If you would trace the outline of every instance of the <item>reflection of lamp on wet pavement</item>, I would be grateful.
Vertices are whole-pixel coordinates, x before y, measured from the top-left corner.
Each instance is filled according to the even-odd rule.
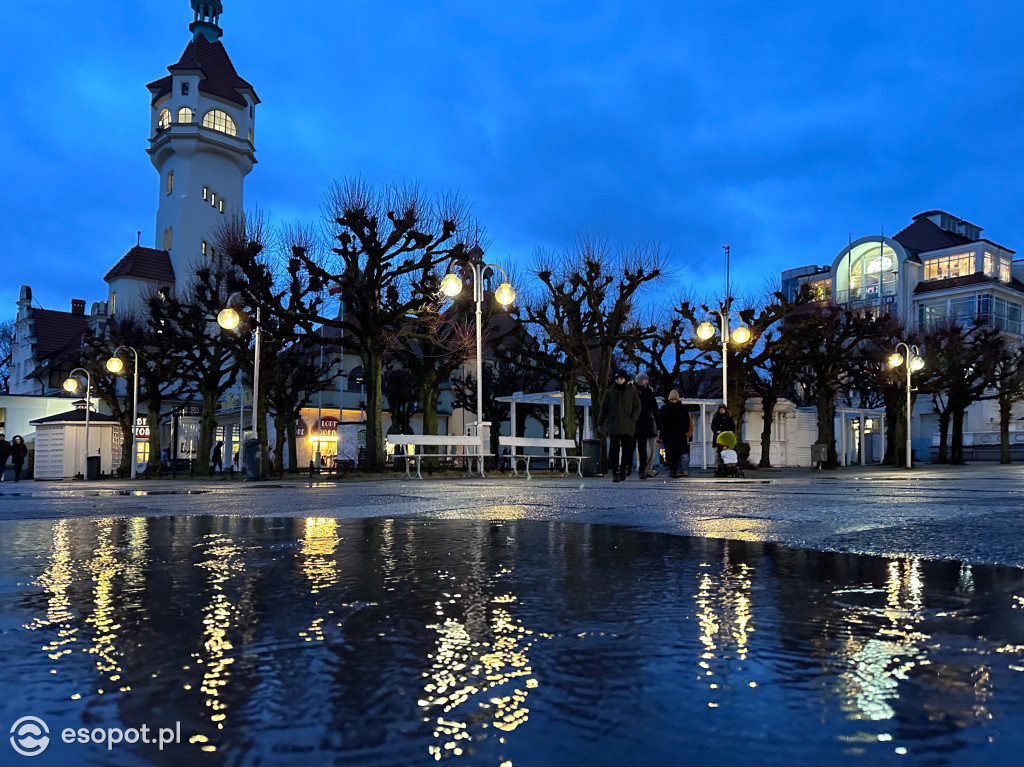
[[[904,342],[899,342],[896,347],[896,351],[889,356],[888,363],[893,369],[905,364],[906,374],[906,468],[912,468],[911,414],[911,394],[913,390],[911,384],[911,374],[924,368],[925,363],[916,345],[909,345]],[[906,350],[906,355],[900,354],[900,346]]]
[[[105,362],[107,370],[116,375],[121,375],[124,370],[124,364],[118,355],[125,349],[131,351],[134,356],[133,417],[132,422],[132,458],[130,466],[130,478],[134,480],[137,476],[138,446],[138,402],[139,380],[139,359],[137,350],[130,346],[122,345],[115,350],[113,356]]]
[[[63,384],[63,389],[70,393],[77,392],[80,385],[80,381],[74,377],[78,372],[85,376],[87,381],[85,398],[86,402],[85,407],[85,428],[84,443],[85,461],[82,474],[83,479],[88,479],[89,439],[90,414],[91,406],[91,377],[90,372],[82,368],[75,368],[69,373],[68,377]]]

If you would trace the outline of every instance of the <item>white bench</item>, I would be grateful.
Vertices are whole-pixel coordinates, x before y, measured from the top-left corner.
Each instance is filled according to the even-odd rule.
[[[576,455],[570,455],[565,451],[579,447],[573,439],[549,438],[507,437],[503,436],[498,438],[501,446],[510,448],[511,463],[514,476],[519,476],[518,467],[519,461],[524,461],[526,469],[525,474],[526,478],[531,478],[530,469],[530,460],[536,458],[563,461],[564,476],[569,476],[569,468],[571,460],[576,462],[577,475],[582,477],[582,462],[587,457]],[[551,451],[546,455],[524,452],[528,448],[541,448]],[[561,454],[556,453],[560,450]]]
[[[411,479],[410,468],[410,461],[416,462],[416,478],[421,479],[421,463],[423,458],[463,457],[467,459],[467,475],[472,473],[471,469],[472,461],[476,460],[479,467],[479,476],[484,476],[483,461],[489,454],[484,452],[481,436],[441,435],[416,435],[392,434],[387,436],[387,442],[397,448],[404,448],[401,452],[396,450],[393,456],[405,458],[405,478]],[[463,448],[462,453],[450,454],[446,452],[425,452],[422,448],[427,446],[451,448]],[[412,446],[412,452],[408,451],[408,446]]]

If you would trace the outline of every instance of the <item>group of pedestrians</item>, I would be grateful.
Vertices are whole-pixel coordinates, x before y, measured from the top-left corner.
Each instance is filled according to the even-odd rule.
[[[693,431],[693,423],[689,412],[680,400],[679,391],[671,390],[664,405],[659,408],[655,394],[651,389],[649,374],[641,372],[631,384],[625,370],[618,370],[614,376],[614,382],[604,396],[597,424],[610,438],[609,467],[615,482],[622,482],[631,472],[634,452],[637,453],[638,478],[643,480],[656,475],[654,464],[659,434],[664,445],[666,463],[672,478],[688,477],[689,455],[689,441]]]
[[[23,438],[19,435],[14,436],[11,442],[7,441],[5,434],[0,433],[0,482],[4,481],[8,460],[11,461],[14,471],[14,480],[19,482],[28,453],[28,449]]]

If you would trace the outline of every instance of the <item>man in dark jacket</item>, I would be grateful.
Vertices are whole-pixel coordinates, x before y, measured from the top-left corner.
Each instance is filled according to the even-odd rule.
[[[659,414],[656,396],[649,386],[649,375],[645,372],[641,372],[635,377],[634,385],[640,398],[641,409],[634,433],[636,441],[638,457],[638,475],[641,480],[655,476],[654,463],[657,435],[660,429]]]
[[[0,432],[0,481],[4,481],[5,477],[6,466],[11,454],[11,444],[6,439],[4,434]]]
[[[628,377],[625,371],[620,370],[615,373],[614,383],[605,394],[598,420],[598,427],[610,436],[611,444],[609,456],[609,468],[613,475],[613,481],[619,482],[624,480],[627,467],[631,464],[634,448],[634,433],[641,408],[640,398],[635,387],[628,383]]]

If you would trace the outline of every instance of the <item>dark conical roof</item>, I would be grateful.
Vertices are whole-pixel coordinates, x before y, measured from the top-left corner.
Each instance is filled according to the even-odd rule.
[[[199,92],[243,106],[247,104],[244,94],[250,92],[255,103],[260,103],[252,86],[238,75],[221,41],[211,42],[200,34],[189,43],[178,62],[167,69],[171,72],[200,72]],[[151,83],[147,86],[153,94],[154,103],[171,91],[172,81],[171,76],[167,76]]]

